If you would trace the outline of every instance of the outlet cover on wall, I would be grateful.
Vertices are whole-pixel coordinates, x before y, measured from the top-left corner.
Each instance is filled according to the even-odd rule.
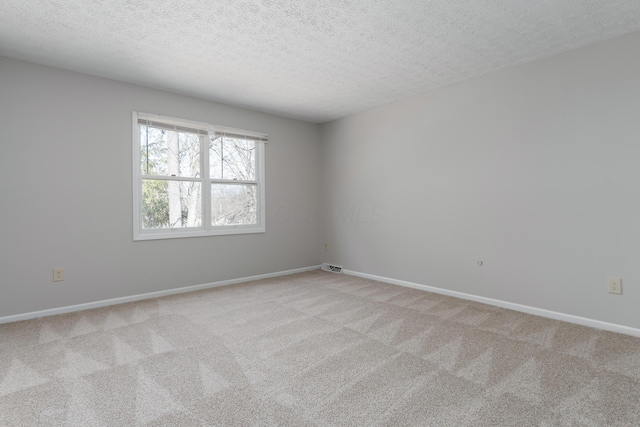
[[[608,292],[614,294],[621,294],[621,278],[608,278],[607,283],[608,281]]]

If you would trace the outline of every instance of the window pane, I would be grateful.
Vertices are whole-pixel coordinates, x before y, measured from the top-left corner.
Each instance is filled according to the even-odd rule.
[[[162,180],[142,180],[142,229],[178,228],[187,227],[201,227],[202,206],[201,182],[193,182]]]
[[[194,133],[180,132],[140,125],[140,144],[141,174],[146,175],[177,176],[184,177],[194,177],[199,176],[200,168],[200,137]]]
[[[252,185],[216,184],[212,182],[211,189],[212,226],[237,225],[244,225],[257,224],[257,185]]]
[[[230,138],[217,136],[211,140],[209,149],[210,163],[210,178],[214,179],[237,180],[244,180],[253,181],[256,179],[255,170],[255,162],[256,142],[249,140]]]

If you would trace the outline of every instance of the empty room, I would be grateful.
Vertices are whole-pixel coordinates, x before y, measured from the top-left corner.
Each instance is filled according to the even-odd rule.
[[[640,426],[640,1],[601,1],[285,0],[0,0],[0,426]]]

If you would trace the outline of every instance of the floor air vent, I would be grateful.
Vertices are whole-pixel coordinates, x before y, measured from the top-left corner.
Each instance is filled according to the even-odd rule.
[[[332,272],[336,273],[341,274],[343,270],[343,267],[329,264],[322,264],[321,268],[325,271]]]

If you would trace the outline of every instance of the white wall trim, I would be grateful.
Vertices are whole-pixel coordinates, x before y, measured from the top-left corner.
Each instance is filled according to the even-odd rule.
[[[26,320],[41,317],[50,316],[102,307],[149,299],[162,297],[176,294],[196,291],[230,285],[252,281],[283,276],[316,270],[320,269],[320,265],[307,267],[240,278],[226,280],[204,284],[178,288],[117,298],[63,307],[38,311],[15,315],[0,317],[0,324]]]
[[[343,273],[349,275],[378,281],[401,286],[422,290],[477,302],[500,307],[553,319],[609,331],[640,337],[640,329],[630,327],[577,316],[562,313],[514,303],[474,295],[405,281],[348,270],[344,269]]]

